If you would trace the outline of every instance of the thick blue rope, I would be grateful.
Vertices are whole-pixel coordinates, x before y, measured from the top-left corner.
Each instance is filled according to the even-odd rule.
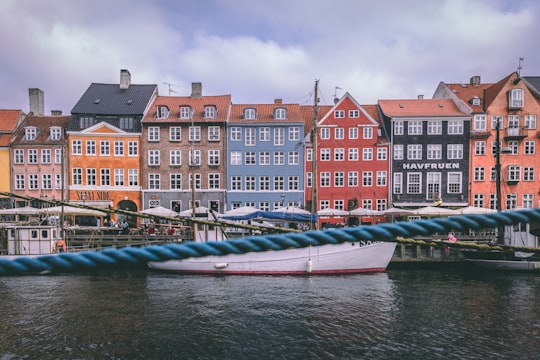
[[[476,230],[520,223],[540,222],[540,209],[528,209],[501,212],[492,214],[458,216],[410,222],[382,223],[378,225],[353,227],[320,231],[310,231],[302,233],[290,233],[255,236],[225,241],[200,243],[194,242],[178,244],[152,245],[140,248],[130,247],[116,249],[110,248],[99,251],[89,251],[77,253],[64,253],[34,257],[17,257],[11,260],[0,257],[0,275],[92,271],[105,269],[144,268],[149,261],[162,261],[215,255],[239,254],[272,250],[281,250],[289,248],[298,248],[363,240],[368,241],[395,241],[397,237],[429,236],[435,233],[443,234],[453,230],[461,232],[471,229]]]

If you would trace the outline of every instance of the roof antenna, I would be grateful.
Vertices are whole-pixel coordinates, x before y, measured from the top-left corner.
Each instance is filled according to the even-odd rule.
[[[520,57],[517,59],[519,59],[517,71],[518,75],[519,78],[520,76],[520,72],[522,69],[522,64],[524,61],[524,57]]]
[[[336,86],[335,85],[335,90],[333,95],[334,97],[334,104],[338,104],[336,103],[340,100],[337,97],[337,90],[341,90],[343,88]]]
[[[168,86],[168,92],[170,97],[172,93],[177,93],[176,91],[172,89],[172,87],[176,87],[180,88],[180,85],[176,85],[171,83],[164,82],[163,84],[164,84]]]

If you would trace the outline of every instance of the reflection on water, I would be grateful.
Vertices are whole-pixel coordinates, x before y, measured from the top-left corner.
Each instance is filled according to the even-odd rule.
[[[43,359],[121,359],[154,358],[203,359],[307,359],[415,359],[419,358],[464,359],[512,358],[537,359],[540,340],[540,311],[537,303],[540,277],[534,275],[502,274],[469,274],[463,271],[421,271],[391,270],[386,273],[367,275],[299,277],[182,276],[141,272],[120,272],[92,275],[0,277],[0,359],[38,358]]]

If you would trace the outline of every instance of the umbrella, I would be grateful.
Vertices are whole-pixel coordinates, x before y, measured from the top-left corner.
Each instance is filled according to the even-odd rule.
[[[227,211],[222,217],[223,219],[236,220],[244,220],[251,219],[258,216],[260,212],[258,208],[248,206],[244,206],[238,208]]]
[[[208,214],[210,211],[210,209],[206,207],[201,206],[195,208],[195,214]],[[190,208],[179,213],[178,216],[183,217],[191,217],[193,213],[193,209]]]
[[[69,206],[57,206],[41,209],[42,213],[49,214],[62,214],[66,215],[85,216],[106,216],[106,212],[90,209],[81,208]]]
[[[429,217],[432,216],[442,216],[461,215],[460,211],[456,210],[448,209],[449,208],[439,207],[428,206],[426,207],[420,208],[413,211],[414,214],[417,215]]]
[[[320,210],[316,213],[320,216],[345,216],[349,215],[349,211],[342,210],[330,208],[326,208],[321,210]]]
[[[178,213],[174,211],[161,206],[157,206],[152,208],[146,209],[139,212],[139,213],[148,215],[157,216],[174,217],[178,216]]]
[[[374,216],[383,215],[383,212],[376,210],[362,208],[358,208],[349,212],[350,215],[355,216]]]
[[[483,214],[494,213],[498,211],[494,209],[479,207],[470,206],[457,210],[462,214]]]
[[[36,215],[42,212],[42,209],[40,209],[28,206],[24,206],[26,207],[13,208],[9,209],[0,209],[0,215]]]
[[[310,215],[312,214],[308,211],[304,209],[298,207],[292,206],[285,206],[287,207],[282,207],[274,210],[271,212],[277,213],[275,212],[290,214]]]

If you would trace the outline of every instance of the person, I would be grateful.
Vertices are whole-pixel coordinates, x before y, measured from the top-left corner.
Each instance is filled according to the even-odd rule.
[[[67,250],[67,246],[65,240],[61,239],[59,239],[57,243],[57,248],[58,252],[66,252]]]
[[[121,225],[120,225],[122,229],[122,233],[125,234],[129,234],[129,226],[125,219],[123,219]]]
[[[452,242],[456,242],[457,240],[453,232],[451,230],[448,234],[447,239],[447,241]]]

